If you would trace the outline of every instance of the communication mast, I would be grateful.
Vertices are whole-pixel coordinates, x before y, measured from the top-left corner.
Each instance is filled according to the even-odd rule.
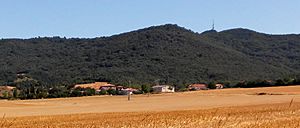
[[[215,30],[215,23],[213,19],[212,26],[212,30]]]

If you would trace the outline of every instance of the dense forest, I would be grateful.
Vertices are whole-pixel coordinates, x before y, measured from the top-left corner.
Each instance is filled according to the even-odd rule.
[[[103,37],[87,39],[82,38],[41,37],[28,39],[4,39],[0,40],[0,85],[15,84],[18,80],[17,74],[24,74],[29,78],[39,82],[43,86],[66,85],[96,81],[108,81],[112,83],[125,85],[134,84],[153,84],[158,82],[164,84],[186,85],[186,84],[203,82],[218,81],[263,80],[274,80],[287,77],[295,77],[300,74],[300,35],[272,35],[260,33],[251,30],[243,29],[235,29],[218,32],[214,30],[207,31],[202,33],[197,33],[176,25],[168,24],[167,25],[157,26],[147,28],[108,37]]]

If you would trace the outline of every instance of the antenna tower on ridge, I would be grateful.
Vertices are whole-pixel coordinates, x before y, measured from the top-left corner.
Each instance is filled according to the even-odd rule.
[[[215,26],[214,19],[212,25],[212,30],[215,30]]]

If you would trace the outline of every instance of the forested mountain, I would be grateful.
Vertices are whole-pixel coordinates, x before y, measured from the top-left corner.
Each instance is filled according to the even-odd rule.
[[[214,31],[207,31],[200,34],[175,25],[167,24],[168,25],[156,26],[112,36],[88,39],[69,38],[69,39],[57,37],[47,38],[17,39],[1,39],[0,44],[0,84],[4,84],[15,81],[18,74],[23,73],[45,85],[69,84],[90,81],[110,81],[114,83],[126,84],[130,83],[137,84],[151,84],[157,82],[172,84],[183,84],[213,81],[231,81],[265,79],[276,79],[288,76],[296,75],[300,73],[300,35],[269,35],[245,29],[235,29],[218,32]]]

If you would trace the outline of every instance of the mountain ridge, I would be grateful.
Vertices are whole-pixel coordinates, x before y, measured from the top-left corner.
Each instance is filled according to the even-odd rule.
[[[230,30],[206,34],[197,33],[174,24],[167,24],[158,26],[150,27],[107,37],[87,38],[68,38],[52,37],[24,39],[10,39],[0,40],[0,50],[2,54],[0,56],[0,83],[4,84],[15,79],[18,72],[27,71],[29,76],[40,81],[45,85],[62,84],[71,84],[89,81],[111,81],[112,83],[125,84],[133,83],[138,84],[152,84],[158,80],[162,83],[171,84],[184,84],[214,81],[233,81],[263,79],[275,79],[287,76],[299,74],[300,68],[300,36],[294,35],[283,35],[277,36],[265,34],[246,29],[230,29]]]
[[[106,36],[90,37],[92,38],[84,37],[72,37],[58,36],[60,35],[54,36],[46,36],[40,37],[40,36],[28,38],[1,38],[0,40],[24,40],[40,38],[58,38],[75,39],[89,39],[102,38],[106,38],[116,36],[133,32],[147,30],[155,28],[154,29],[165,27],[172,27],[176,28],[176,27],[186,31],[189,31],[195,33],[201,34],[206,31],[211,31],[211,29],[210,29],[200,32],[192,31],[194,30],[190,29],[180,26],[177,24],[172,24],[168,23],[170,24],[165,24],[152,26],[130,31],[119,33]],[[238,31],[243,30],[245,31],[258,33],[271,36],[287,36],[285,35],[292,36],[300,36],[300,33],[291,33],[279,34],[281,33],[275,34],[267,33],[263,32],[259,32],[251,29],[240,27],[236,27],[238,28],[233,28],[220,31],[218,31],[214,30],[218,33],[221,33],[231,31]]]

